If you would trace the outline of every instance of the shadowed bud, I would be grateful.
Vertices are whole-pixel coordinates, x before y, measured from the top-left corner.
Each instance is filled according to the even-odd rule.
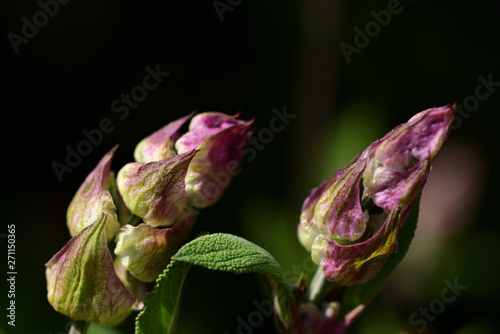
[[[113,326],[119,324],[129,313],[137,302],[119,279],[114,270],[112,257],[109,251],[104,235],[108,214],[102,213],[100,218],[83,229],[64,246],[46,265],[46,272],[48,296],[48,300],[55,310],[67,316],[76,321],[91,321],[97,324],[103,324]]]
[[[148,291],[146,282],[141,281],[135,277],[124,267],[119,258],[115,258],[113,263],[115,272],[118,277],[125,287],[131,294],[133,298],[137,299],[137,301],[132,309],[132,310],[137,311],[141,311],[144,307],[144,298]]]
[[[174,145],[176,140],[180,137],[179,130],[194,114],[194,112],[168,124],[144,139],[136,146],[134,153],[135,161],[141,163],[147,163],[161,160],[176,155],[176,153]]]
[[[321,323],[321,316],[317,306],[312,303],[304,303],[300,305],[298,310],[300,314],[300,318],[302,319],[303,326],[306,333],[317,333],[320,327]]]
[[[179,154],[195,149],[201,150],[190,164],[186,178],[186,190],[191,205],[197,208],[202,208],[210,206],[216,203],[224,193],[232,178],[236,169],[244,154],[244,150],[252,133],[249,129],[254,120],[246,122],[237,119],[238,115],[230,116],[217,112],[207,112],[196,115],[190,122],[189,131],[176,141],[175,146]]]
[[[109,190],[110,185],[113,181],[114,175],[110,170],[111,161],[118,146],[116,146],[104,156],[93,171],[87,177],[73,198],[68,208],[67,215],[67,223],[71,236],[75,236],[84,228],[91,224],[104,213],[108,216],[106,227],[104,234],[107,241],[112,240],[120,227],[117,217],[116,208]]]
[[[186,213],[186,217],[176,223],[173,227],[160,229],[145,224],[141,224],[135,227],[129,225],[123,226],[117,236],[117,244],[114,252],[121,261],[124,267],[135,277],[144,282],[152,282],[161,274],[169,262],[172,255],[184,244],[187,239],[196,219],[198,212],[193,209],[190,213]]]
[[[313,261],[321,266],[327,279],[343,286],[353,285],[364,282],[376,276],[389,256],[397,250],[397,234],[400,227],[404,224],[424,185],[430,170],[431,163],[447,139],[453,119],[454,106],[447,106],[439,108],[431,108],[416,115],[407,122],[395,128],[383,138],[373,143],[357,158],[313,191],[304,203],[298,231],[299,239],[306,249],[312,252]]]
[[[186,153],[174,156],[155,162],[151,162],[146,164],[136,163],[130,163],[124,166],[119,172],[117,178],[117,185],[125,203],[132,213],[142,218],[146,224],[156,227],[161,226],[169,226],[175,223],[179,219],[188,203],[188,199],[185,189],[185,178],[188,167],[197,151],[192,150]]]

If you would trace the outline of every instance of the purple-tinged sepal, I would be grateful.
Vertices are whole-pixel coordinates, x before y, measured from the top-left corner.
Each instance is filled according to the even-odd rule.
[[[188,204],[188,197],[185,190],[185,179],[188,167],[196,153],[195,149],[191,151],[164,159],[160,161],[145,164],[137,163],[130,163],[124,166],[119,172],[117,178],[117,185],[125,203],[131,212],[143,219],[144,223],[155,227],[172,225],[181,217]]]
[[[301,243],[308,251],[312,251],[312,244],[317,235],[321,233],[320,229],[318,227],[315,222],[314,215],[315,208],[318,202],[325,190],[336,180],[338,172],[325,181],[318,187],[313,189],[310,194],[306,199],[303,204],[300,219],[300,223],[298,226],[298,236]]]
[[[142,140],[135,148],[134,155],[135,161],[139,163],[146,163],[163,160],[164,159],[176,155],[175,147],[174,146],[176,141],[180,136],[180,129],[194,114],[194,112],[168,124]]]
[[[314,240],[312,254],[314,262],[319,262],[327,279],[336,283],[341,286],[348,286],[365,282],[377,275],[390,254],[394,253],[397,249],[397,236],[398,226],[401,217],[400,210],[394,210],[384,223],[381,229],[372,237],[367,240],[352,244],[340,244],[323,233]]]
[[[109,191],[110,186],[114,181],[114,174],[110,169],[111,164],[117,145],[103,157],[95,168],[87,177],[73,198],[67,210],[67,223],[71,236],[75,236],[83,229],[91,224],[105,213],[108,217],[104,233],[107,241],[112,240],[120,227],[113,198]]]
[[[429,167],[444,144],[450,132],[454,114],[454,105],[448,105],[443,107],[431,108],[414,115],[409,121],[395,128],[379,141],[366,150],[369,162],[363,177],[365,196],[369,196],[377,206],[389,212],[399,204],[401,195],[406,192],[408,188],[419,182],[425,183],[427,173],[421,172],[420,164],[429,164]],[[416,170],[418,175],[422,176],[420,181],[414,179]],[[414,181],[408,183],[410,176]]]
[[[91,224],[83,229],[66,244],[46,265],[46,272],[48,296],[48,300],[55,310],[67,316],[76,321],[91,321],[97,324],[115,326],[125,319],[137,302],[119,279],[114,270],[112,257],[109,251],[105,237],[105,233],[108,215],[103,212],[100,217]]]
[[[365,231],[368,218],[368,212],[364,211],[360,202],[360,183],[366,164],[366,160],[357,160],[346,168],[337,172],[335,181],[324,191],[315,208],[314,213],[315,224],[321,230],[326,232],[332,239],[341,244],[353,242],[359,239]]]
[[[190,164],[186,178],[186,191],[191,205],[197,208],[204,208],[215,204],[222,196],[229,184],[244,154],[247,143],[252,134],[251,128],[253,120],[247,121],[237,120],[238,115],[232,116],[217,112],[207,112],[196,115],[190,122],[189,131],[177,140],[175,146],[179,154],[195,149],[200,151]]]
[[[114,251],[118,258],[126,269],[135,277],[144,282],[152,282],[161,274],[169,262],[171,257],[186,241],[197,217],[198,211],[193,209],[185,213],[184,217],[172,227],[160,229],[145,224],[141,224],[135,227],[129,225],[123,226],[117,236],[117,243]]]

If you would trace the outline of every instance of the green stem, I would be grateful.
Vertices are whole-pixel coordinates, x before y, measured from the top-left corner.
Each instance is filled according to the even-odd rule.
[[[318,304],[329,291],[336,287],[336,284],[327,280],[323,273],[321,266],[319,266],[316,271],[314,276],[310,284],[308,294],[308,300],[316,304]]]
[[[70,330],[69,334],[86,334],[90,326],[90,322],[80,321],[74,321]]]
[[[131,214],[127,221],[126,221],[125,225],[130,224],[128,225],[136,226],[138,225],[142,218],[134,214]]]

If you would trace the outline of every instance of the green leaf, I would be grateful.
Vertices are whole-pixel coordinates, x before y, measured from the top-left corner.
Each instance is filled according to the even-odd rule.
[[[264,249],[242,238],[228,234],[213,234],[200,237],[186,244],[172,257],[172,261],[158,279],[153,291],[146,296],[145,307],[136,320],[136,334],[174,334],[179,333],[176,323],[179,314],[181,290],[191,264],[199,265],[208,269],[239,274],[255,272],[268,276],[278,283],[279,289],[278,295],[286,297],[279,298],[280,308],[284,312],[281,316],[288,321],[292,322],[297,315],[293,312],[294,301],[292,292],[284,276],[282,268],[274,258]]]
[[[173,257],[174,260],[187,262],[213,270],[229,272],[236,274],[241,274],[255,272],[268,276],[280,284],[284,286],[288,287],[287,293],[291,296],[291,291],[285,278],[281,267],[271,254],[259,246],[239,237],[233,235],[220,233],[202,236],[183,246]]]
[[[297,321],[298,316],[293,295],[289,285],[285,278],[281,267],[271,254],[259,246],[240,237],[228,234],[219,233],[200,237],[183,246],[173,258],[179,261],[184,261],[198,265],[212,270],[223,271],[237,274],[241,274],[255,272],[260,273],[269,277],[278,283],[278,288],[273,290],[274,295],[278,297],[278,312],[280,317],[283,321],[285,326],[290,327]]]
[[[403,260],[407,253],[414,236],[417,225],[420,199],[419,197],[416,204],[410,214],[405,224],[399,229],[398,236],[398,251],[389,257],[377,276],[365,283],[348,287],[343,295],[342,310],[342,315],[354,309],[361,304],[368,304],[378,293],[386,281],[401,261]]]
[[[184,262],[171,261],[163,273],[159,277],[153,290],[147,294],[145,301],[145,308],[141,311],[136,319],[136,334],[172,334],[179,333],[176,324],[180,308],[180,300],[183,283],[192,264]]]

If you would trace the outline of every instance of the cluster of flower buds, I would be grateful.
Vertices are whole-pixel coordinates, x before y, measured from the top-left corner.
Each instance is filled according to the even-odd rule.
[[[67,223],[72,238],[46,265],[48,299],[54,309],[77,321],[91,321],[97,324],[117,325],[133,310],[141,309],[145,291],[144,282],[153,282],[167,265],[171,257],[187,240],[200,209],[214,204],[220,199],[233,176],[229,171],[234,170],[241,160],[250,137],[253,120],[245,121],[217,112],[205,112],[193,117],[194,113],[172,122],[141,141],[137,146],[134,153],[135,162],[126,165],[115,175],[111,170],[111,163],[117,147],[105,155],[79,188],[68,208]],[[188,131],[182,135],[181,128],[191,119]],[[136,226],[128,223],[136,220],[144,222]],[[112,250],[116,256],[113,262]]]
[[[310,195],[304,202],[298,231],[299,240],[306,249],[311,252],[313,261],[322,267],[325,277],[340,286],[349,286],[365,282],[377,275],[389,256],[397,250],[398,229],[404,224],[417,200],[426,181],[431,168],[431,164],[449,135],[454,113],[454,106],[448,105],[429,109],[415,115],[406,123],[399,125],[381,139],[374,142],[354,160],[312,191]]]

